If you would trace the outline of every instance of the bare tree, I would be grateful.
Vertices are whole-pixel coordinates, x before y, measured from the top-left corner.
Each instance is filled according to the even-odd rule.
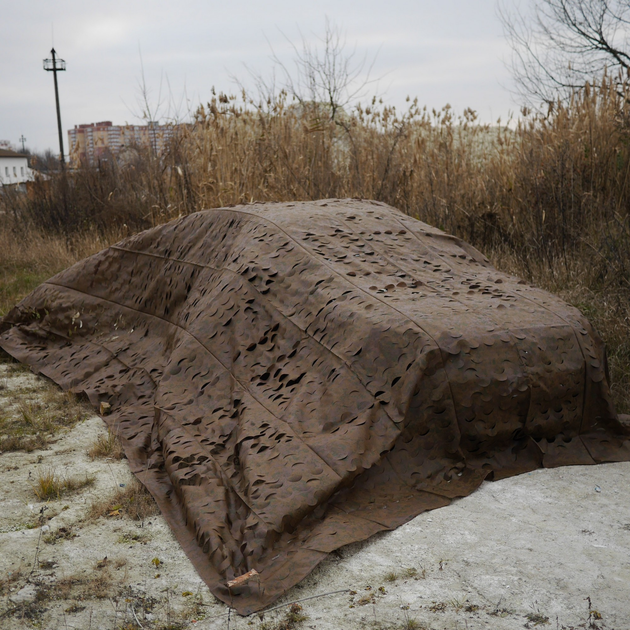
[[[314,45],[302,32],[300,43],[296,43],[283,34],[293,51],[292,65],[288,65],[281,59],[270,44],[274,69],[269,80],[250,71],[261,99],[268,102],[273,101],[279,92],[278,87],[293,97],[303,106],[313,105],[325,107],[331,120],[336,120],[340,112],[353,103],[366,96],[371,86],[378,81],[371,76],[376,56],[369,61],[367,56],[357,57],[356,48],[350,50],[347,45],[345,34],[339,27],[326,18],[324,32]]]
[[[60,170],[60,165],[59,158],[55,152],[50,149],[46,149],[44,152],[30,151],[27,147],[26,153],[29,157],[29,164],[32,169],[37,171],[46,173]]]
[[[630,0],[534,0],[530,12],[524,13],[518,9],[507,9],[503,4],[499,9],[499,15],[513,50],[511,68],[521,95],[531,103],[542,100],[548,102],[564,97],[589,83],[598,82],[606,75],[624,81],[630,69]]]
[[[169,123],[174,125],[193,118],[194,112],[185,83],[179,98],[176,98],[171,87],[169,76],[161,70],[157,96],[147,82],[141,49],[139,48],[140,75],[137,79],[136,94],[136,106],[130,106],[123,102],[133,117],[144,121],[148,124],[154,122],[160,124]]]

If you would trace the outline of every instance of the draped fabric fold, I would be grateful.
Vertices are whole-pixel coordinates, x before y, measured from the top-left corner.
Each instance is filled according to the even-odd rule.
[[[0,322],[0,347],[66,389],[85,393],[94,405],[111,404],[106,421],[121,439],[132,470],[149,489],[188,556],[215,595],[244,614],[262,609],[307,575],[330,551],[406,522],[423,511],[440,507],[475,490],[485,478],[497,479],[543,467],[630,460],[630,440],[611,403],[603,343],[580,312],[558,298],[494,269],[485,257],[469,245],[381,203],[355,200],[328,200],[315,202],[248,205],[200,212],[135,235],[71,267],[38,287]],[[226,583],[254,569],[258,576],[230,589]]]

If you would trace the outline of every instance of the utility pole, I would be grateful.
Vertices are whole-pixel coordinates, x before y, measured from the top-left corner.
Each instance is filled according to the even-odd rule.
[[[25,151],[25,143],[27,139],[22,134],[19,140],[20,143],[21,141],[22,147],[22,153],[26,152]]]
[[[56,52],[54,48],[51,49],[52,59],[45,59],[43,62],[43,66],[46,71],[52,71],[54,78],[57,118],[60,152],[60,157],[62,170],[64,169],[65,165],[62,128],[61,121],[59,99],[58,89],[57,72],[66,70],[66,63],[64,60],[56,58]]]

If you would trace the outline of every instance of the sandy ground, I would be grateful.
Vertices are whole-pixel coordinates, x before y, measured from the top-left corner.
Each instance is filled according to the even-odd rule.
[[[286,606],[261,616],[238,617],[210,594],[159,515],[137,523],[120,514],[89,519],[89,508],[132,481],[125,461],[91,459],[86,452],[105,426],[97,416],[91,416],[41,451],[0,453],[0,578],[4,580],[0,598],[0,628],[85,629],[180,628],[288,630],[293,627],[323,630],[351,629],[464,630],[479,628],[630,629],[630,463],[542,470],[499,482],[485,483],[477,492],[444,508],[422,515],[402,527],[331,554],[308,578],[285,595],[277,604],[300,600],[304,621],[290,621]],[[45,469],[73,478],[95,477],[93,485],[44,504],[32,491],[35,478]],[[27,386],[35,392],[42,381],[30,374],[12,374],[0,363],[0,380],[6,392]]]

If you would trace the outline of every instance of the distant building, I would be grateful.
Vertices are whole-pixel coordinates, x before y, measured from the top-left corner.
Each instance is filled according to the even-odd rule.
[[[70,164],[74,167],[84,164],[95,165],[111,156],[116,157],[125,149],[142,147],[147,148],[151,147],[157,153],[162,152],[173,136],[178,125],[160,125],[154,122],[150,122],[146,125],[113,125],[111,120],[95,123],[76,125],[74,129],[68,131]]]
[[[0,185],[5,186],[10,185],[23,184],[33,179],[32,172],[28,165],[28,156],[21,154],[9,149],[0,148]]]

